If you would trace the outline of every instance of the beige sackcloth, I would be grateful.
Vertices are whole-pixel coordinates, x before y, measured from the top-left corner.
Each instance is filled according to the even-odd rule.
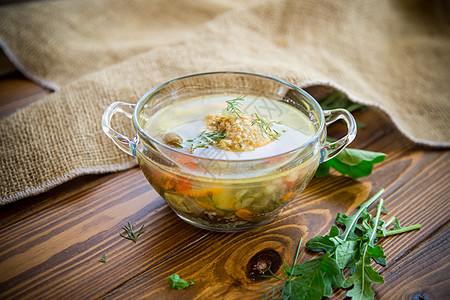
[[[450,144],[447,122],[450,110],[450,7],[449,1],[380,0],[366,1],[342,0],[254,0],[250,1],[196,0],[148,0],[134,1],[112,0],[32,1],[0,6],[0,43],[7,56],[25,76],[56,92],[0,121],[1,193],[0,203],[5,204],[21,198],[40,193],[80,175],[122,170],[136,165],[136,160],[122,152],[103,134],[100,123],[102,113],[109,104],[117,100],[135,103],[147,91],[156,85],[172,78],[191,73],[224,70],[248,71],[278,77],[302,87],[317,85],[329,86],[344,92],[354,101],[378,107],[385,111],[406,137],[421,145],[447,148]]]

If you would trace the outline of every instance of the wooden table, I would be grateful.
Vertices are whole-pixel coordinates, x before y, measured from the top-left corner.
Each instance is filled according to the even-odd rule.
[[[415,145],[405,138],[382,113],[372,109],[355,114],[357,118],[367,124],[367,128],[360,130],[351,147],[388,153],[386,160],[377,166],[371,176],[356,180],[333,174],[321,179],[314,179],[296,201],[288,206],[276,220],[267,225],[247,232],[227,234],[205,231],[187,224],[177,217],[148,183],[138,168],[112,174],[84,176],[62,185],[48,192],[0,207],[0,299],[62,299],[111,298],[188,299],[261,299],[264,281],[253,281],[246,275],[250,259],[263,249],[273,249],[290,265],[301,237],[304,242],[315,236],[327,234],[338,212],[349,214],[356,211],[357,206],[380,189],[385,188],[385,206],[389,211],[389,216],[398,216],[403,226],[421,223],[421,230],[387,238],[381,238],[379,242],[384,248],[388,263],[385,267],[375,267],[384,276],[385,284],[374,286],[377,299],[450,299],[449,191],[450,155],[448,150],[427,149]],[[38,100],[49,93],[16,73],[0,77],[0,113],[4,116],[29,103]],[[145,233],[140,236],[136,244],[120,237],[121,228],[128,222],[139,226],[144,225]],[[175,272],[183,278],[195,281],[195,285],[181,291],[170,288],[166,279]],[[300,262],[315,255],[302,246]],[[346,294],[342,291],[335,291],[332,299],[342,299]],[[103,255],[108,259],[104,264],[98,261]]]

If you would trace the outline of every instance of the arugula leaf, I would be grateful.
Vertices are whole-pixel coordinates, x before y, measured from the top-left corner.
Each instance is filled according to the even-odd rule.
[[[315,177],[320,178],[328,175],[331,167],[343,175],[347,175],[352,178],[358,178],[365,177],[371,174],[373,169],[374,164],[382,162],[385,158],[386,154],[378,152],[374,152],[365,150],[357,149],[346,148],[341,151],[338,155],[327,161],[320,164],[318,170],[315,174]]]
[[[292,299],[321,299],[323,295],[327,294],[331,295],[331,286],[333,285],[342,284],[343,276],[341,270],[334,259],[333,260],[328,253],[320,257],[306,262],[300,265],[296,265],[294,269],[294,273],[299,274],[293,281],[294,290],[292,290],[292,286],[286,286],[287,291],[283,291],[283,296],[289,296],[294,298]]]
[[[332,288],[338,288],[342,287],[345,282],[346,278],[342,272],[339,272],[339,274],[333,276],[328,274],[329,273],[324,273],[325,285],[326,285],[325,290],[325,292],[323,296],[328,297],[332,296]]]
[[[194,281],[191,281],[190,283],[185,280],[180,278],[178,274],[172,274],[172,275],[168,277],[168,281],[171,287],[175,289],[181,290],[186,288],[192,285],[194,285]]]
[[[345,229],[341,235],[338,227],[333,224],[328,235],[315,237],[306,242],[306,247],[315,252],[325,252],[323,255],[297,265],[297,260],[299,256],[301,241],[300,241],[292,268],[285,264],[282,269],[283,277],[271,276],[276,280],[266,284],[272,288],[269,292],[265,293],[265,297],[270,296],[274,298],[279,295],[283,300],[294,299],[320,299],[324,296],[329,297],[332,293],[332,288],[350,288],[346,296],[359,300],[372,299],[375,294],[371,287],[372,283],[380,284],[384,282],[383,277],[371,267],[372,260],[381,265],[386,265],[386,258],[382,247],[374,244],[378,237],[399,234],[412,230],[421,229],[419,224],[406,227],[401,227],[397,218],[393,217],[387,223],[380,219],[381,211],[386,210],[383,206],[384,199],[380,198],[384,190],[382,189],[361,205],[356,213],[350,216],[338,213],[335,223],[344,225]],[[367,212],[368,207],[378,199],[379,201],[375,218]],[[343,270],[350,270],[350,275],[346,280]],[[391,223],[396,228],[393,230],[386,230]],[[280,281],[284,282],[280,287],[273,284]]]
[[[329,237],[325,236],[316,236],[308,241],[305,246],[312,251],[317,252],[323,252],[321,251],[328,253],[333,252],[336,247],[336,245]]]
[[[382,284],[384,281],[383,277],[378,274],[372,267],[370,263],[370,257],[366,257],[360,261],[356,264],[357,268],[354,274],[347,279],[343,287],[347,288],[353,285],[353,288],[347,292],[347,297],[360,300],[370,299],[374,298],[375,294],[371,287],[372,283]]]
[[[379,245],[375,245],[375,247],[371,248],[373,247],[368,248],[368,253],[373,260],[380,265],[384,266],[387,264],[386,257],[384,254],[383,248]]]
[[[319,164],[318,168],[315,173],[313,177],[320,178],[324,177],[330,173],[330,165],[326,162],[322,162],[324,163]]]
[[[378,152],[375,152],[358,149],[343,149],[337,156],[324,163],[328,163],[330,167],[334,168],[337,171],[342,174],[350,176],[352,178],[359,178],[367,176],[371,174],[373,169],[374,164],[381,162],[386,158],[386,154]]]
[[[376,283],[380,284],[385,282],[382,276],[371,267],[371,258],[378,258],[384,253],[375,248],[374,242],[376,238],[376,234],[383,203],[383,199],[381,198],[377,208],[377,213],[374,222],[374,227],[372,231],[368,231],[367,237],[369,238],[367,243],[364,244],[363,249],[362,259],[356,263],[356,272],[348,278],[344,284],[344,288],[347,288],[353,285],[353,288],[347,292],[347,296],[353,298],[360,300],[367,299],[372,299],[375,295],[374,291],[372,290],[371,283]]]
[[[368,162],[377,163],[383,161],[386,155],[387,154],[377,152],[367,151],[368,150],[353,149],[349,148],[351,149],[345,149],[340,152],[338,159],[341,163],[351,166],[357,166],[364,161]]]
[[[339,267],[343,269],[349,265],[357,256],[359,252],[359,243],[356,241],[344,241],[343,243],[336,247],[335,256],[335,258]]]
[[[330,230],[330,231],[329,235],[323,236],[317,236],[311,239],[306,243],[306,247],[315,252],[327,252],[331,253],[335,251],[336,246],[340,244],[341,240],[337,238],[336,238],[339,234],[340,232],[338,227],[334,225],[333,225]]]

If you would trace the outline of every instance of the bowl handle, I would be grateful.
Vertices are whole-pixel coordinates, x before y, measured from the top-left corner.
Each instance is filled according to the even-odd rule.
[[[102,119],[102,128],[105,133],[121,150],[130,155],[136,157],[136,145],[137,141],[136,138],[130,138],[119,133],[115,130],[111,128],[111,119],[115,113],[119,112],[131,120],[132,118],[135,105],[123,102],[115,102],[110,104],[103,114]]]
[[[327,142],[322,150],[320,163],[328,160],[334,157],[340,153],[345,147],[353,141],[356,135],[357,131],[357,127],[356,122],[354,118],[348,110],[342,109],[334,109],[330,110],[324,110],[325,121],[327,126],[331,124],[340,119],[344,120],[347,126],[347,135],[340,139],[334,142]]]

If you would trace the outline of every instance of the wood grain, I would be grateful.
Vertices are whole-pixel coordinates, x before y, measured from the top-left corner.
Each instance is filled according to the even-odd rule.
[[[248,265],[254,255],[269,248],[276,251],[284,262],[291,263],[300,239],[305,242],[314,236],[326,234],[333,223],[337,213],[353,213],[357,206],[380,189],[385,188],[385,205],[390,212],[382,218],[398,217],[404,226],[419,223],[423,226],[420,230],[397,236],[380,239],[379,243],[384,247],[388,262],[386,267],[376,267],[386,279],[384,285],[375,285],[376,299],[443,299],[450,294],[448,243],[450,202],[448,188],[450,169],[450,153],[446,150],[418,148],[401,134],[382,112],[373,109],[355,114],[368,128],[360,131],[352,147],[388,153],[386,160],[376,166],[372,175],[357,181],[334,173],[324,178],[312,180],[304,192],[270,224],[247,232],[227,234],[202,230],[187,224],[177,217],[151,187],[138,168],[112,174],[83,176],[45,193],[0,208],[0,299],[85,299],[90,298],[113,299],[261,299],[266,281],[253,281],[247,274]],[[15,74],[0,79],[0,87],[8,81],[8,91],[0,93],[0,113],[5,116],[24,104],[37,100],[47,92]],[[139,226],[144,225],[145,233],[140,236],[136,244],[119,236],[121,229],[128,222]],[[195,285],[181,292],[168,287],[167,276],[176,273],[187,280],[195,280]],[[301,261],[316,255],[302,248]],[[336,291],[331,299],[345,299],[345,291]],[[343,134],[343,127],[336,126],[329,131],[338,136]],[[104,264],[98,261],[103,255],[108,259]]]
[[[0,119],[10,114],[19,109],[24,107],[33,102],[37,101],[42,98],[51,92],[40,87],[26,79],[21,75],[17,72],[13,72],[6,75],[2,76],[2,80],[0,80]]]

